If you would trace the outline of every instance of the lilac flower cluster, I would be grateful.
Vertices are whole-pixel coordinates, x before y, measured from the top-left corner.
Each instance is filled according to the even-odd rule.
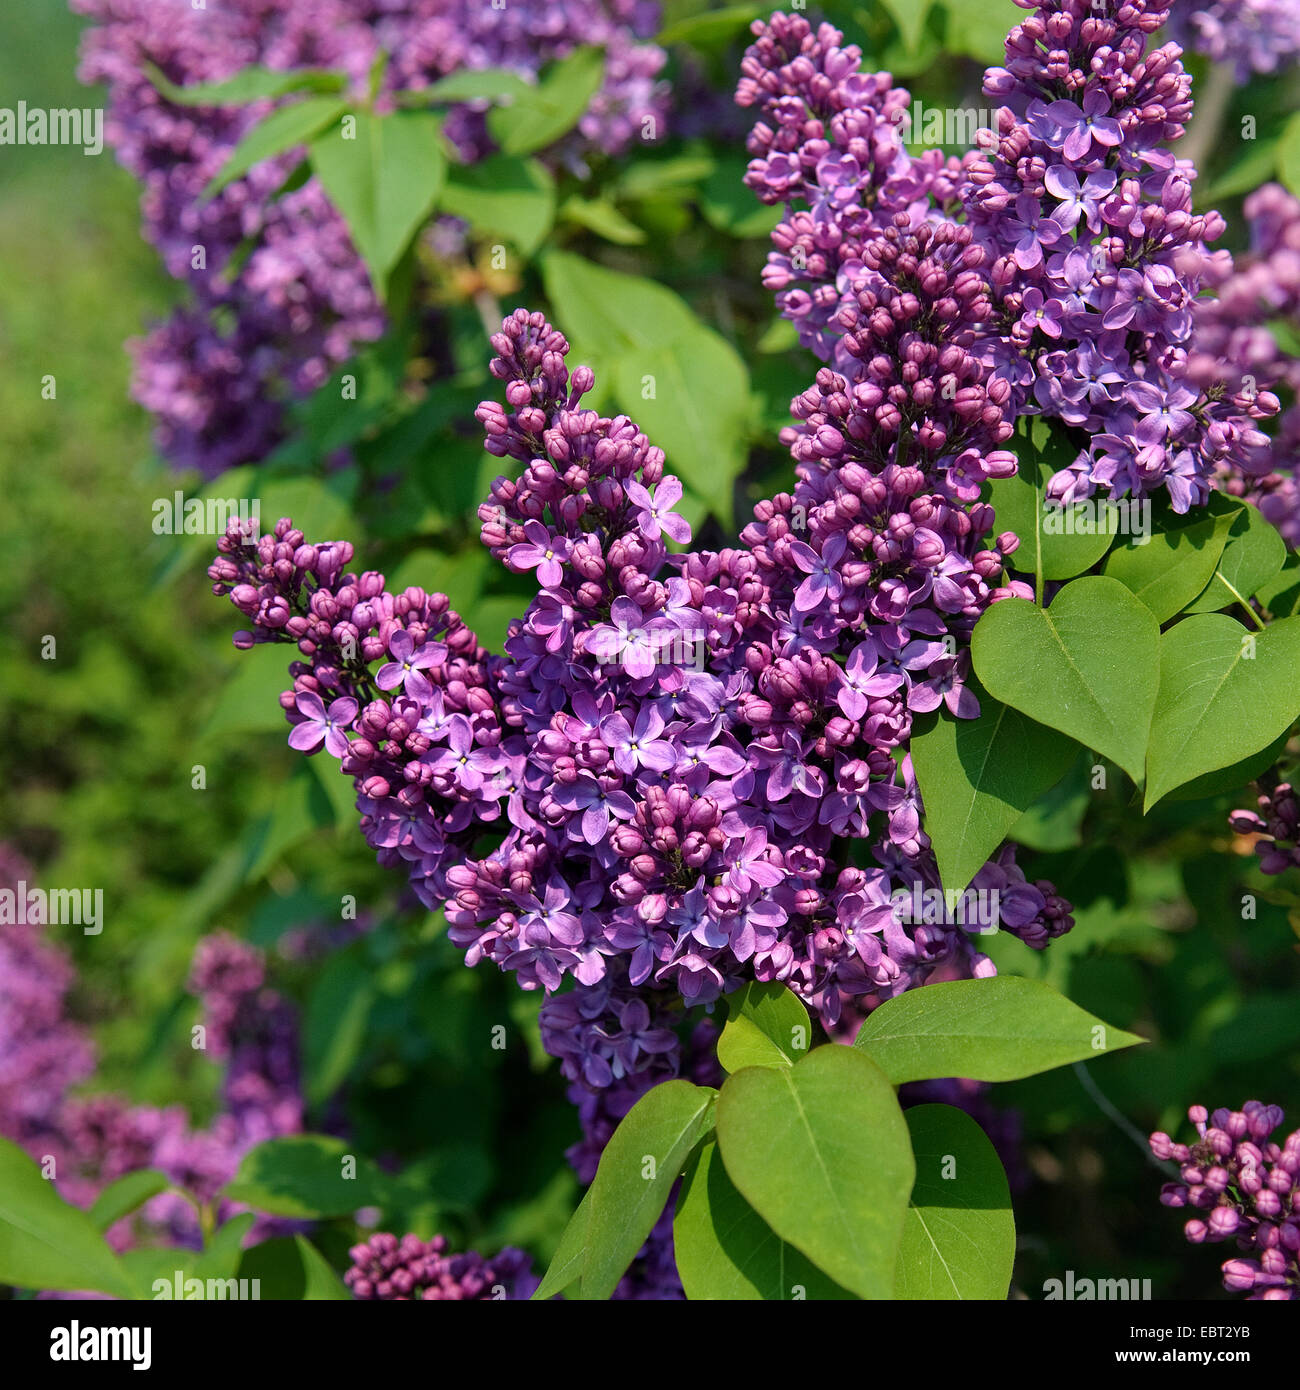
[[[94,1068],[94,1051],[83,1030],[67,1017],[66,996],[74,981],[74,970],[65,953],[43,941],[40,925],[9,923],[0,925],[0,1135],[24,1147],[44,1143],[58,1131],[60,1110],[68,1090],[88,1077]],[[32,870],[11,847],[0,843],[0,888],[15,893],[32,880]]]
[[[1300,799],[1289,782],[1279,782],[1270,786],[1261,784],[1257,801],[1258,811],[1236,810],[1229,817],[1231,828],[1239,834],[1255,837],[1253,847],[1263,872],[1270,875],[1279,874],[1292,867],[1300,867]]]
[[[1193,389],[1184,372],[1198,288],[1223,219],[1191,211],[1192,168],[1158,146],[1179,135],[1190,108],[1190,84],[1174,45],[1148,52],[1148,38],[1168,11],[1146,0],[1049,0],[1007,38],[1007,67],[988,70],[984,92],[1001,102],[997,131],[980,132],[979,147],[960,162],[932,150],[914,157],[904,145],[910,97],[885,75],[860,72],[861,53],[830,26],[780,14],[755,25],[736,99],[762,114],[751,135],[748,183],[764,202],[787,204],[763,278],[807,346],[832,365],[873,433],[896,431],[927,449],[951,497],[972,498],[982,480],[1012,471],[995,445],[1009,437],[1018,414],[1049,415],[1091,441],[1053,481],[1053,495],[1065,501],[1103,489],[1115,497],[1167,487],[1178,511],[1204,501],[1216,470],[1231,453],[1266,442],[1253,422],[1278,408],[1270,394]],[[926,356],[911,345],[929,317],[951,327]],[[914,381],[881,383],[900,350]],[[934,406],[966,427],[954,436],[933,420]]]
[[[456,70],[506,67],[529,79],[547,62],[587,42],[605,45],[606,81],[557,157],[577,161],[589,147],[619,153],[639,133],[644,119],[663,120],[666,88],[656,79],[666,55],[640,40],[658,27],[653,0],[569,0],[561,7],[525,0],[499,8],[469,0],[231,0],[216,14],[183,0],[70,0],[96,23],[86,37],[81,76],[109,84],[108,138],[122,163],[142,182],[145,230],[172,276],[188,285],[193,299],[136,347],[135,397],[158,418],[158,445],[172,463],[212,476],[234,465],[262,459],[283,435],[286,400],[309,394],[360,346],[381,336],[387,322],[343,223],[316,180],[278,196],[301,151],[267,160],[205,203],[200,196],[247,130],[271,108],[271,102],[236,108],[177,107],[164,99],[147,76],[150,64],[179,86],[220,80],[253,63],[279,70],[322,66],[346,72],[360,92],[379,51],[392,55],[385,77],[385,91],[420,90]],[[483,111],[473,104],[453,109],[445,130],[467,161],[491,151]]]
[[[1217,63],[1232,63],[1236,82],[1245,85],[1255,73],[1272,73],[1288,67],[1300,54],[1300,5],[1294,0],[1187,0],[1171,9],[1169,32],[1183,47],[1202,53]]]
[[[201,1000],[208,1052],[224,1063],[221,1109],[207,1128],[194,1129],[182,1107],[139,1106],[111,1094],[79,1095],[76,1088],[93,1074],[95,1053],[86,1029],[70,1016],[66,997],[75,975],[65,952],[41,940],[39,926],[0,926],[0,1132],[40,1161],[52,1159],[57,1187],[69,1202],[88,1208],[105,1185],[142,1168],[158,1168],[200,1203],[210,1203],[235,1173],[242,1154],[261,1140],[302,1130],[303,1107],[298,1087],[296,1025],[290,1005],[266,985],[261,953],[227,936],[208,938],[196,952],[191,988]],[[194,1206],[173,1192],[152,1198],[137,1216],[117,1223],[107,1235],[116,1248],[125,1249],[141,1241],[197,1247],[201,1236]],[[9,888],[32,873],[7,847],[0,847],[0,874]],[[250,1238],[261,1239],[280,1228],[263,1218]],[[219,1215],[223,1220],[241,1209],[223,1201]]]
[[[1249,1100],[1239,1112],[1221,1108],[1208,1115],[1204,1106],[1192,1106],[1187,1113],[1201,1137],[1192,1145],[1177,1143],[1164,1133],[1151,1134],[1150,1147],[1156,1158],[1179,1162],[1181,1181],[1164,1185],[1160,1201],[1171,1208],[1192,1207],[1202,1214],[1186,1221],[1185,1234],[1191,1244],[1215,1243],[1233,1239],[1245,1256],[1223,1263],[1223,1284],[1228,1291],[1246,1293],[1250,1300],[1293,1301],[1300,1299],[1300,1129],[1280,1143],[1269,1138],[1285,1119],[1281,1108]]]
[[[1243,204],[1250,235],[1249,251],[1234,263],[1226,252],[1216,255],[1207,281],[1215,293],[1197,301],[1194,346],[1188,362],[1189,375],[1203,388],[1227,381],[1236,390],[1284,390],[1290,402],[1271,436],[1235,454],[1221,481],[1225,490],[1247,497],[1278,529],[1290,547],[1300,547],[1300,493],[1295,475],[1300,452],[1300,358],[1279,330],[1300,320],[1300,202],[1278,184],[1268,184],[1252,193]]]
[[[506,1247],[489,1261],[473,1251],[450,1255],[445,1237],[437,1235],[427,1242],[410,1233],[402,1238],[380,1232],[349,1250],[353,1265],[344,1273],[344,1281],[357,1299],[399,1301],[424,1300],[486,1301],[496,1299],[527,1299],[539,1282],[531,1273],[531,1261],[523,1251]]]
[[[1052,480],[1051,494],[1062,502],[1103,492],[1115,498],[1167,489],[1176,512],[1205,502],[1217,471],[1228,458],[1266,442],[1254,422],[1279,408],[1270,392],[1228,391],[1221,382],[1198,391],[1185,366],[1195,327],[1194,306],[1211,261],[1206,244],[1221,235],[1225,223],[1217,213],[1196,214],[1192,207],[1193,167],[1161,146],[1179,137],[1191,109],[1191,85],[1176,44],[1150,49],[1148,40],[1166,20],[1169,8],[1158,0],[1050,0],[1042,5],[1016,0],[1036,12],[1007,37],[1006,65],[986,73],[984,93],[1002,103],[996,131],[979,132],[979,150],[966,157],[961,194],[969,223],[991,255],[999,336],[987,345],[987,358],[1013,386],[1016,410],[1037,410],[1088,437],[1077,459]]]

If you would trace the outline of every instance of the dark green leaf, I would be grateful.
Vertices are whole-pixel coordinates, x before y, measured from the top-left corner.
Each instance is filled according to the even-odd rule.
[[[322,1135],[298,1135],[266,1141],[245,1154],[235,1178],[223,1189],[222,1195],[260,1211],[283,1216],[305,1219],[350,1215],[363,1206],[382,1205],[383,1181],[377,1169],[343,1140]]]

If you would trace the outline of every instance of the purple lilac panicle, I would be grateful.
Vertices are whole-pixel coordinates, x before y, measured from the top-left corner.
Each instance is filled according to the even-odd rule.
[[[1169,30],[1178,43],[1220,63],[1232,63],[1237,84],[1247,84],[1255,73],[1271,73],[1287,68],[1300,54],[1300,4],[1293,0],[1184,0],[1171,8]]]
[[[353,1264],[344,1274],[344,1281],[357,1299],[397,1301],[426,1300],[486,1301],[496,1299],[527,1299],[538,1282],[531,1272],[531,1260],[523,1251],[507,1247],[487,1261],[476,1252],[449,1253],[446,1238],[438,1234],[427,1242],[412,1234],[400,1237],[380,1232],[349,1251]]]
[[[317,389],[357,348],[381,336],[387,321],[341,219],[315,179],[277,197],[302,154],[295,150],[263,162],[205,203],[200,195],[251,125],[272,109],[270,101],[243,107],[180,107],[167,102],[148,79],[149,64],[181,87],[220,80],[253,63],[280,70],[319,66],[344,71],[361,92],[377,53],[390,53],[384,92],[420,90],[454,71],[504,66],[531,80],[545,63],[589,42],[605,46],[605,83],[555,156],[576,164],[592,148],[618,154],[639,136],[647,119],[662,129],[667,87],[657,79],[666,54],[642,40],[658,28],[658,6],[645,0],[568,0],[560,8],[540,0],[516,0],[502,9],[474,0],[228,0],[216,8],[196,8],[186,0],[72,0],[73,8],[91,17],[81,68],[83,81],[108,83],[108,137],[120,160],[142,183],[145,235],[157,247],[170,274],[187,284],[194,298],[134,348],[136,398],[157,417],[159,447],[174,465],[212,475],[268,454],[284,433],[286,401]],[[492,152],[483,111],[472,105],[452,108],[445,130],[469,162]],[[236,253],[250,241],[254,247],[241,264]]]
[[[1180,1164],[1180,1181],[1163,1186],[1161,1203],[1174,1208],[1192,1207],[1199,1213],[1186,1222],[1185,1235],[1193,1245],[1234,1240],[1243,1257],[1227,1260],[1222,1267],[1224,1288],[1247,1295],[1249,1300],[1294,1301],[1300,1298],[1300,1129],[1291,1133],[1280,1143],[1270,1137],[1283,1123],[1284,1113],[1278,1106],[1249,1101],[1238,1112],[1222,1108],[1208,1114],[1205,1106],[1192,1106],[1187,1113],[1200,1138],[1192,1145],[1177,1143],[1161,1131],[1151,1135],[1149,1144],[1155,1157]]]

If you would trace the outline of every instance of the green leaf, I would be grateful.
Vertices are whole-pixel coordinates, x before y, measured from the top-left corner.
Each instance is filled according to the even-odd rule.
[[[1077,753],[1077,744],[975,688],[982,712],[976,719],[955,719],[941,708],[925,728],[920,720],[911,740],[911,754],[925,809],[924,826],[935,851],[942,884],[952,891],[963,891],[1022,815],[1065,775]]]
[[[671,470],[708,502],[711,512],[728,526],[732,519],[734,483],[746,463],[750,410],[749,376],[742,358],[723,338],[700,324],[657,349],[639,349],[618,361],[615,370],[615,388],[619,403],[653,442],[663,448]]]
[[[728,1019],[717,1045],[718,1060],[727,1072],[734,1073],[747,1066],[790,1066],[808,1051],[811,1027],[806,1008],[794,993],[779,983],[750,982],[727,997]]]
[[[299,1234],[295,1234],[294,1239],[302,1263],[304,1278],[304,1287],[301,1296],[302,1301],[350,1301],[352,1296],[338,1274],[316,1247]]]
[[[555,219],[555,183],[549,171],[535,160],[500,153],[471,166],[456,166],[451,170],[439,204],[442,211],[467,221],[477,231],[500,235],[516,246],[523,256],[531,256],[544,241]]]
[[[737,238],[763,238],[768,236],[784,215],[780,206],[765,206],[757,201],[752,191],[744,185],[743,180],[747,165],[742,157],[725,157],[720,159],[701,187],[699,198],[700,209],[711,225]]]
[[[582,47],[547,68],[538,84],[517,95],[509,106],[496,107],[488,114],[488,128],[492,137],[506,154],[527,154],[552,144],[575,126],[603,84],[605,68],[604,54],[599,47]]]
[[[1198,776],[1237,763],[1271,743],[1300,717],[1300,617],[1280,620],[1261,633],[1250,632],[1225,614],[1204,614],[1182,621],[1163,634],[1159,641],[1160,686],[1151,727],[1144,809],[1148,809],[1169,792]]]
[[[1051,477],[1074,460],[1079,449],[1060,425],[1052,425],[1040,417],[1031,417],[1027,423],[1028,439],[1023,432],[1015,436],[1020,471],[1008,478],[992,480],[988,497],[996,512],[995,532],[1013,531],[1022,541],[1011,562],[1016,569],[1048,579],[1068,579],[1092,567],[1106,552],[1128,514],[1105,501],[1086,501],[1063,507],[1047,501],[1046,489]]]
[[[584,199],[575,195],[569,198],[560,210],[561,219],[584,227],[611,242],[620,245],[641,245],[647,240],[646,233],[621,213],[612,203],[605,199]]]
[[[608,1299],[663,1211],[672,1187],[683,1170],[690,1153],[711,1128],[717,1091],[681,1080],[669,1080],[654,1087],[637,1102],[620,1123],[603,1152],[591,1188],[581,1286],[583,1299]]]
[[[745,1200],[729,1178],[715,1142],[708,1141],[697,1151],[686,1171],[673,1222],[673,1240],[677,1271],[689,1300],[849,1300],[855,1297],[833,1282],[795,1248],[781,1240]]]
[[[996,1151],[980,1125],[968,1113],[947,1104],[926,1104],[908,1109],[904,1114],[911,1136],[916,1172],[897,1269],[896,1297],[905,1300],[1006,1300],[1010,1284],[1017,1240],[1007,1177]]]
[[[1150,610],[1116,579],[1093,575],[1068,584],[1045,610],[1024,599],[1006,599],[990,606],[975,627],[972,642],[973,663],[980,680],[995,698],[1114,760],[1138,783],[1142,780],[1148,733],[1159,680],[1157,646],[1160,628]]]
[[[1014,5],[1013,0],[942,0],[947,17],[946,46],[949,50],[968,55],[984,63],[1003,62],[1005,55],[1005,40],[1010,29],[1020,21],[1021,13]]]
[[[92,1290],[127,1299],[139,1296],[129,1273],[104,1240],[92,1217],[62,1200],[51,1181],[44,1178],[38,1165],[13,1143],[0,1138],[0,1282],[24,1289],[68,1291]]]
[[[1234,501],[1230,518],[1231,526],[1218,568],[1200,596],[1186,607],[1187,614],[1198,614],[1214,612],[1237,603],[1244,604],[1263,585],[1274,578],[1282,570],[1287,554],[1285,544],[1276,528],[1252,505]]]
[[[256,1214],[250,1212],[236,1216],[224,1222],[208,1241],[203,1251],[198,1255],[192,1267],[193,1276],[200,1278],[226,1279],[233,1277],[241,1263],[244,1241],[257,1219]]]
[[[1279,177],[1293,195],[1300,196],[1300,112],[1297,112],[1286,125],[1279,144],[1277,165]]]
[[[335,810],[317,775],[308,766],[299,765],[288,779],[280,785],[272,812],[250,828],[251,856],[245,879],[249,883],[257,882],[289,850],[323,827],[336,824]]]
[[[286,739],[288,727],[279,700],[280,693],[292,687],[292,678],[287,674],[287,652],[267,646],[241,653],[234,672],[221,688],[211,712],[201,731],[202,739],[237,732],[283,732]]]
[[[474,71],[466,70],[455,72],[426,88],[413,91],[408,96],[428,103],[441,102],[459,103],[485,100],[507,104],[531,93],[535,88],[513,71],[489,68]]]
[[[917,1080],[957,1077],[986,1081],[1013,1081],[1144,1041],[1139,1037],[1106,1025],[1040,981],[1010,976],[936,983],[887,1000],[867,1017],[853,1044],[869,1054],[895,1085]]]
[[[791,1068],[750,1067],[738,1072],[725,1083],[717,1106],[717,1140],[730,1180],[778,1236],[798,1249],[835,1282],[863,1298],[890,1298],[914,1168],[904,1117],[887,1077],[866,1056],[847,1047],[832,1045],[817,1048]]]
[[[1102,573],[1121,582],[1151,610],[1159,624],[1169,620],[1202,592],[1212,577],[1222,555],[1233,519],[1228,513],[1198,519],[1173,515],[1143,542],[1136,536],[1109,552]]]
[[[348,949],[334,955],[319,974],[308,999],[303,1034],[304,1090],[309,1107],[319,1106],[338,1090],[360,1054],[365,1038],[367,1023],[376,998],[372,970],[359,949]]]
[[[203,190],[202,199],[209,199],[263,161],[290,149],[306,144],[328,127],[334,125],[346,110],[346,104],[337,98],[323,96],[308,98],[300,102],[276,108],[249,130],[214,177]]]
[[[1082,825],[1091,800],[1089,759],[1080,749],[1071,768],[1063,779],[1019,818],[1007,833],[1007,838],[1033,849],[1048,852],[1054,852],[1077,847],[1083,843]]]
[[[1212,797],[1226,793],[1243,791],[1254,780],[1281,760],[1292,733],[1289,728],[1267,747],[1231,765],[1196,777],[1166,795],[1174,802]]]
[[[676,341],[698,325],[688,306],[674,292],[650,280],[612,270],[569,252],[548,251],[541,262],[547,297],[556,307],[566,335],[590,355],[608,362],[635,349],[652,350]]]
[[[719,46],[743,35],[752,21],[768,12],[766,5],[747,4],[729,6],[679,18],[665,25],[654,41],[660,45],[685,44],[698,50]]]
[[[98,1232],[104,1233],[119,1220],[136,1210],[151,1198],[168,1189],[170,1182],[166,1174],[154,1169],[141,1169],[126,1174],[102,1189],[88,1213]]]
[[[899,33],[908,52],[915,52],[919,47],[927,19],[935,0],[883,0],[883,5],[897,26]]]
[[[344,91],[347,81],[346,74],[320,69],[300,69],[280,71],[254,66],[244,68],[229,78],[216,82],[181,87],[174,84],[153,64],[145,63],[144,68],[149,81],[173,105],[218,107],[247,104],[300,92],[336,93]]]
[[[420,226],[434,209],[448,172],[438,116],[426,111],[400,110],[384,116],[356,112],[354,138],[346,138],[345,122],[311,143],[310,156],[313,170],[346,223],[353,243],[364,260],[377,295],[386,299],[390,275]]]
[[[565,1292],[580,1281],[586,1257],[587,1237],[591,1211],[591,1189],[588,1189],[565,1229],[547,1272],[532,1296],[532,1301],[541,1301]]]
[[[350,1215],[361,1207],[383,1204],[384,1183],[378,1170],[341,1139],[318,1135],[298,1135],[268,1140],[246,1153],[235,1177],[222,1191],[223,1196],[269,1214],[305,1219]]]
[[[1271,616],[1278,619],[1297,615],[1300,611],[1300,554],[1290,552],[1282,570],[1275,576],[1257,589],[1254,596]]]

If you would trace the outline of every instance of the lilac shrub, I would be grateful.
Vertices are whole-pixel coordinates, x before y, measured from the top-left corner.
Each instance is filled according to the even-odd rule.
[[[1156,1158],[1178,1162],[1181,1180],[1163,1186],[1161,1203],[1172,1208],[1192,1207],[1199,1213],[1185,1223],[1185,1235],[1192,1244],[1235,1242],[1243,1257],[1227,1260],[1222,1267],[1224,1289],[1246,1294],[1249,1300],[1294,1301],[1300,1298],[1300,1130],[1293,1131],[1281,1142],[1270,1138],[1283,1122],[1284,1113],[1278,1106],[1249,1101],[1238,1111],[1192,1106],[1187,1113],[1200,1138],[1192,1145],[1177,1143],[1161,1131],[1150,1136],[1150,1147]]]
[[[657,27],[657,6],[644,0],[575,0],[558,9],[539,0],[516,0],[501,10],[473,0],[232,0],[216,10],[194,9],[187,0],[72,0],[73,8],[95,20],[86,40],[81,76],[108,84],[108,138],[123,165],[142,183],[145,235],[157,248],[169,273],[187,286],[192,300],[135,346],[135,397],[156,416],[159,448],[174,465],[210,475],[264,457],[284,435],[286,401],[311,393],[362,345],[380,338],[388,321],[340,217],[315,179],[277,197],[301,152],[275,155],[204,202],[201,195],[248,129],[271,110],[270,101],[236,107],[181,107],[168,102],[149,80],[149,64],[179,86],[222,80],[253,63],[279,71],[322,66],[346,72],[359,93],[380,50],[390,53],[383,92],[417,91],[458,70],[504,67],[530,78],[547,62],[590,42],[606,46],[605,83],[556,157],[575,162],[590,148],[616,154],[625,149],[648,116],[662,122],[666,91],[657,77],[666,55],[642,40]],[[445,130],[464,160],[475,160],[492,151],[483,113],[471,105],[453,108]]]
[[[1169,33],[1181,44],[1219,63],[1231,63],[1236,83],[1247,84],[1255,73],[1266,74],[1285,69],[1300,55],[1300,4],[1295,0],[1212,0],[1208,3],[1185,0],[1171,9]]]
[[[139,1168],[157,1168],[198,1203],[214,1206],[219,1190],[233,1178],[244,1152],[266,1139],[302,1131],[303,1107],[298,1078],[297,1029],[293,1007],[268,985],[261,952],[221,933],[204,940],[196,951],[190,985],[201,1006],[207,1052],[224,1065],[219,1111],[208,1127],[194,1128],[182,1107],[137,1106],[116,1095],[79,1093],[94,1071],[95,1052],[87,1030],[70,1016],[66,997],[75,976],[68,954],[42,939],[39,925],[0,925],[0,1133],[38,1160],[53,1159],[56,1186],[68,1201],[88,1209],[104,1186]],[[147,1202],[139,1215],[116,1223],[107,1236],[116,1249],[158,1243],[199,1248],[202,1235],[195,1206],[177,1193],[163,1193]],[[7,847],[0,847],[0,869],[7,889],[31,880],[31,870]],[[255,1241],[282,1229],[284,1223],[261,1217],[249,1238]],[[224,1220],[244,1209],[223,1200],[212,1216]]]

